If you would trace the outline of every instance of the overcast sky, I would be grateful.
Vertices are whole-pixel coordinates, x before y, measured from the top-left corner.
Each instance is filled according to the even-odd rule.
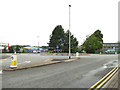
[[[0,22],[1,38],[1,42],[8,43],[11,45],[18,44],[23,45],[21,44],[28,45],[38,45],[38,39],[40,44],[40,46],[45,45],[49,42],[49,37],[52,33],[53,29],[58,25],[62,25],[66,32],[69,28],[69,3],[72,7],[71,8],[71,31],[74,36],[77,37],[78,41],[79,41],[79,45],[82,44],[86,37],[86,35],[88,35],[92,34],[95,30],[100,29],[104,37],[103,38],[104,43],[112,42],[113,43],[118,41],[118,1],[120,0],[0,0]],[[39,39],[37,37],[39,35]]]

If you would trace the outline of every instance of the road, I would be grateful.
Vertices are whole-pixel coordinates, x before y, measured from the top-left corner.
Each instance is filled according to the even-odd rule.
[[[9,55],[4,54],[0,54],[0,59],[5,59],[9,57]]]
[[[3,71],[2,78],[2,87],[5,88],[88,88],[98,81],[99,80],[107,73],[116,65],[117,65],[118,56],[116,55],[92,55],[90,56],[84,56],[77,60],[71,62],[67,62],[55,64],[50,65],[41,67],[25,69],[24,70],[10,71]]]

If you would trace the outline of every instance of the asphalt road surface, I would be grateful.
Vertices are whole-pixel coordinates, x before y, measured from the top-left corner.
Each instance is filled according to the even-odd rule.
[[[4,54],[0,54],[0,59],[5,59],[9,57],[9,55]]]
[[[67,62],[55,64],[50,65],[41,67],[32,68],[20,70],[14,71],[3,71],[2,76],[2,88],[90,88],[90,86],[91,86],[99,80],[107,73],[111,70],[118,64],[117,59],[118,61],[118,56],[116,55],[92,55],[90,56],[84,56],[77,60],[71,62]]]

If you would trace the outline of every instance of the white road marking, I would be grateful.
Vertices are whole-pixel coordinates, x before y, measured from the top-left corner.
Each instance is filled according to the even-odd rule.
[[[74,60],[72,60],[67,60],[64,62],[70,62]]]
[[[26,61],[23,63],[30,63],[32,61]]]
[[[77,59],[73,59],[64,61],[65,62],[71,62],[76,60]]]
[[[25,62],[17,63],[19,66],[19,64],[30,63],[32,61],[23,61]]]
[[[23,61],[25,62],[17,63],[18,64],[30,63],[32,61]]]
[[[2,74],[2,70],[0,70],[0,74]]]

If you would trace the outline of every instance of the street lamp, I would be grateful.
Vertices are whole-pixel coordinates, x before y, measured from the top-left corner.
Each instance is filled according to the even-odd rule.
[[[71,5],[69,5],[69,59],[71,59],[71,53],[70,55],[71,51],[70,47],[71,48],[70,42],[71,44],[70,40],[71,42],[70,37],[70,9]]]
[[[39,49],[39,36],[37,36],[38,40],[38,51]]]

